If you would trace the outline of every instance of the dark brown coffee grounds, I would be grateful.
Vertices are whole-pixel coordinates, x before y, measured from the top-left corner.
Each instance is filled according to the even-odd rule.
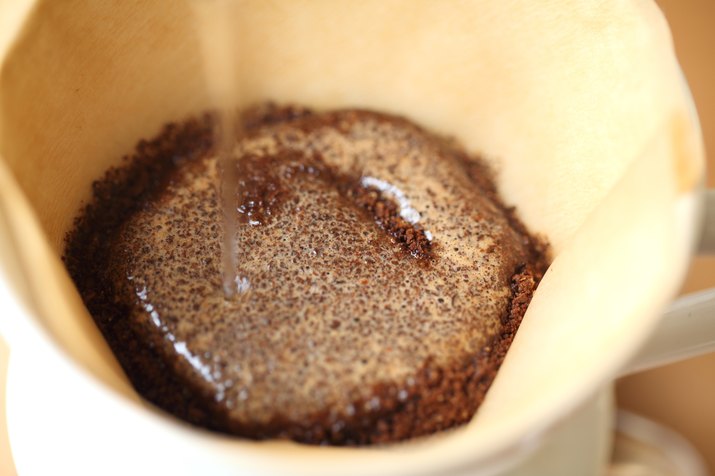
[[[286,438],[308,443],[354,445],[392,442],[428,434],[469,421],[483,399],[505,355],[547,264],[544,248],[500,201],[486,167],[450,141],[434,136],[402,118],[357,110],[315,113],[303,107],[264,105],[244,113],[244,134],[236,150],[239,183],[236,209],[242,226],[235,238],[239,252],[238,295],[229,302],[223,298],[220,266],[222,225],[217,192],[218,180],[210,116],[169,125],[153,140],[140,142],[134,155],[93,185],[94,197],[80,214],[67,238],[64,261],[88,308],[138,392],[154,404],[195,425],[250,438]]]

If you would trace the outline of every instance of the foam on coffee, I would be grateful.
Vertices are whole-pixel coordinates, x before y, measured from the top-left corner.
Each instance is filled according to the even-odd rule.
[[[235,149],[241,182],[238,211],[243,230],[235,236],[242,253],[238,271],[242,291],[232,300],[223,299],[221,264],[222,221],[217,190],[217,158],[212,142],[211,117],[168,126],[156,140],[141,143],[130,165],[112,171],[95,186],[95,201],[82,213],[69,237],[65,261],[88,307],[138,391],[148,399],[185,420],[216,430],[254,438],[279,437],[314,443],[359,444],[393,441],[438,431],[468,421],[480,403],[501,362],[544,268],[543,248],[499,201],[486,168],[451,142],[428,133],[404,119],[366,111],[347,110],[315,114],[305,108],[264,106],[245,113],[245,135]]]

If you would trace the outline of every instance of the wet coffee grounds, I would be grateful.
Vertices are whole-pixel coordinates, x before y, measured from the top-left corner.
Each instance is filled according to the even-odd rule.
[[[546,246],[532,236],[499,198],[487,167],[452,141],[432,134],[403,118],[362,110],[316,112],[297,106],[267,105],[244,112],[244,134],[235,149],[239,185],[235,203],[241,225],[235,237],[239,260],[236,298],[225,300],[222,289],[221,250],[223,228],[218,189],[219,180],[211,114],[165,126],[154,139],[139,142],[135,152],[93,184],[93,199],[81,210],[66,240],[64,261],[88,309],[138,392],[151,402],[182,419],[208,429],[254,439],[283,438],[314,444],[360,445],[392,442],[429,434],[468,422],[480,405],[510,345],[546,265]]]

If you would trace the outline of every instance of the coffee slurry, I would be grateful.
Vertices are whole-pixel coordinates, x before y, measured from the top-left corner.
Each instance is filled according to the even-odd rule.
[[[235,200],[240,226],[235,238],[239,258],[235,296],[226,300],[222,287],[222,222],[218,189],[217,154],[213,151],[211,115],[166,126],[156,139],[140,142],[134,155],[94,184],[94,198],[80,214],[67,238],[64,260],[88,308],[138,392],[154,404],[191,423],[222,432],[256,439],[287,438],[302,442],[355,445],[391,442],[431,433],[469,421],[480,404],[501,363],[546,265],[544,246],[531,236],[499,200],[486,168],[452,142],[429,133],[402,118],[357,109],[315,113],[303,108],[265,105],[244,112],[243,135],[235,150],[239,195]]]

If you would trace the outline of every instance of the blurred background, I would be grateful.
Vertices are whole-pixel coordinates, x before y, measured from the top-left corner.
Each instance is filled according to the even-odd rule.
[[[705,459],[711,474],[715,475],[715,353],[621,379],[617,385],[617,398],[619,406],[662,423],[678,431],[692,443]],[[695,100],[701,122],[708,158],[708,187],[715,188],[715,26],[715,0],[657,0],[671,27],[676,51]],[[682,292],[687,293],[715,286],[715,256],[695,258]]]
[[[693,444],[705,459],[711,474],[715,475],[715,354],[708,355],[621,379],[617,384],[617,400],[619,406],[664,424],[679,432]],[[701,121],[707,149],[710,153],[708,159],[708,187],[715,187],[715,26],[715,0],[657,0],[670,23],[678,56],[693,93]],[[715,257],[699,257],[694,260],[688,277],[682,289],[683,294],[715,286]],[[14,472],[4,429],[4,392],[0,391],[0,475],[13,475]],[[0,383],[5,379],[8,355],[6,345],[0,339]],[[0,0],[1,3],[15,0]]]

